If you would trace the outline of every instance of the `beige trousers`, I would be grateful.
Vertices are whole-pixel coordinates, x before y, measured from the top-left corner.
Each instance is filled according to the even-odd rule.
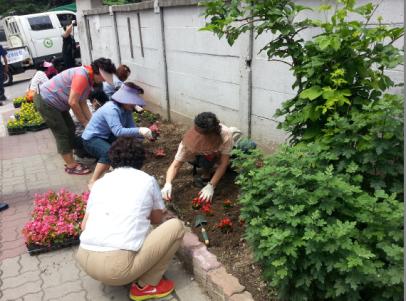
[[[103,283],[115,286],[127,284],[136,280],[142,285],[157,285],[161,279],[175,253],[178,249],[185,232],[183,224],[180,220],[173,218],[163,223],[152,231],[147,236],[141,248],[138,252],[123,250],[99,252],[86,250],[79,247],[76,258],[83,270],[93,278]]]

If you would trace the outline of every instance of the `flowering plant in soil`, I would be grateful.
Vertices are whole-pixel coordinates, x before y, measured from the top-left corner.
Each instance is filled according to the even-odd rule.
[[[232,201],[228,199],[227,199],[223,201],[223,207],[226,209],[231,208],[233,205]]]
[[[224,233],[228,233],[232,231],[232,227],[233,225],[231,221],[228,217],[224,217],[226,218],[221,219],[218,225],[216,226]]]
[[[192,208],[195,210],[197,210],[201,208],[203,203],[203,202],[199,197],[195,197],[194,199],[193,197],[192,204]]]
[[[69,238],[77,238],[80,234],[80,224],[84,217],[86,205],[89,194],[87,191],[81,195],[69,192],[66,190],[62,189],[58,192],[50,191],[44,194],[39,194],[35,195],[34,205],[35,205],[32,215],[32,220],[26,223],[22,231],[27,245],[33,244],[47,246],[54,244],[60,243]]]
[[[151,126],[149,126],[150,131],[151,129],[153,139],[151,139],[151,141],[155,141],[160,135],[159,125],[158,122],[154,122]]]
[[[210,216],[214,215],[213,210],[210,203],[205,203],[207,204],[202,205],[200,209],[201,209],[201,210],[206,216]]]
[[[13,105],[18,106],[19,106],[23,103],[28,101],[27,100],[25,96],[20,96],[22,97],[17,97],[13,99]]]
[[[166,155],[165,149],[163,147],[159,147],[155,149],[154,149],[153,153],[154,157],[158,158],[165,157]]]

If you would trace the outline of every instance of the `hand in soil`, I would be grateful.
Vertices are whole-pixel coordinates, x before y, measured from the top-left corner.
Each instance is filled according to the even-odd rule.
[[[209,182],[199,193],[199,198],[202,200],[207,203],[211,203],[212,198],[214,193],[214,189],[213,185]]]

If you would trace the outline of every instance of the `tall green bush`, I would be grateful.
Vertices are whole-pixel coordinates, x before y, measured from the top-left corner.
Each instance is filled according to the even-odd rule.
[[[323,148],[324,152],[329,156],[330,164],[334,165],[335,169],[340,172],[345,170],[354,163],[359,166],[359,173],[363,175],[363,179],[360,184],[362,189],[370,193],[377,189],[382,189],[390,193],[395,193],[397,199],[402,200],[403,194],[404,153],[403,148],[404,137],[403,108],[403,98],[399,95],[386,94],[381,98],[363,106],[359,109],[352,108],[346,116],[341,116],[337,113],[332,114],[327,120],[320,136],[316,139]]]
[[[234,164],[240,172],[237,182],[241,187],[241,214],[247,225],[246,238],[254,247],[255,258],[263,265],[265,279],[277,289],[280,300],[346,300],[401,300],[403,292],[403,204],[396,199],[396,194],[388,194],[383,190],[375,190],[370,194],[362,189],[363,176],[360,172],[361,167],[354,162],[344,170],[338,171],[330,164],[331,154],[325,152],[323,146],[311,143],[291,147],[285,146],[277,154],[265,158],[257,151],[250,154],[239,152]]]
[[[403,100],[400,96],[388,94],[387,90],[396,84],[386,75],[386,70],[396,67],[402,60],[402,51],[393,45],[403,34],[403,28],[384,26],[378,16],[378,26],[369,26],[377,7],[371,4],[356,6],[356,0],[327,1],[334,5],[322,5],[316,9],[326,14],[325,20],[304,18],[302,11],[311,9],[287,0],[235,0],[229,1],[213,0],[204,3],[206,16],[209,20],[203,30],[209,30],[233,44],[242,33],[251,30],[257,35],[272,33],[274,38],[262,48],[270,59],[289,64],[295,79],[293,86],[296,95],[285,102],[276,115],[284,118],[279,127],[289,132],[291,147],[285,146],[273,156],[265,157],[257,150],[249,154],[238,152],[234,164],[240,172],[238,183],[241,188],[241,215],[247,222],[246,236],[252,246],[256,257],[264,267],[264,276],[278,292],[281,300],[401,300],[403,278],[403,140]],[[318,34],[306,41],[300,36],[304,30],[312,30]]]

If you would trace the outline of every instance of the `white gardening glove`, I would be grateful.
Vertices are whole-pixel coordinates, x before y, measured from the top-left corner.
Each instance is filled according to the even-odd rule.
[[[150,140],[154,139],[153,138],[152,131],[148,128],[144,127],[140,127],[139,129],[139,133],[146,138]]]
[[[172,188],[172,184],[168,183],[165,183],[165,184],[162,190],[161,189],[162,198],[167,201],[170,201],[171,199]]]
[[[211,202],[214,192],[214,188],[212,184],[209,182],[199,193],[199,198],[203,201],[207,203],[207,202]]]
[[[138,113],[142,113],[144,110],[141,106],[135,105],[135,111]]]

